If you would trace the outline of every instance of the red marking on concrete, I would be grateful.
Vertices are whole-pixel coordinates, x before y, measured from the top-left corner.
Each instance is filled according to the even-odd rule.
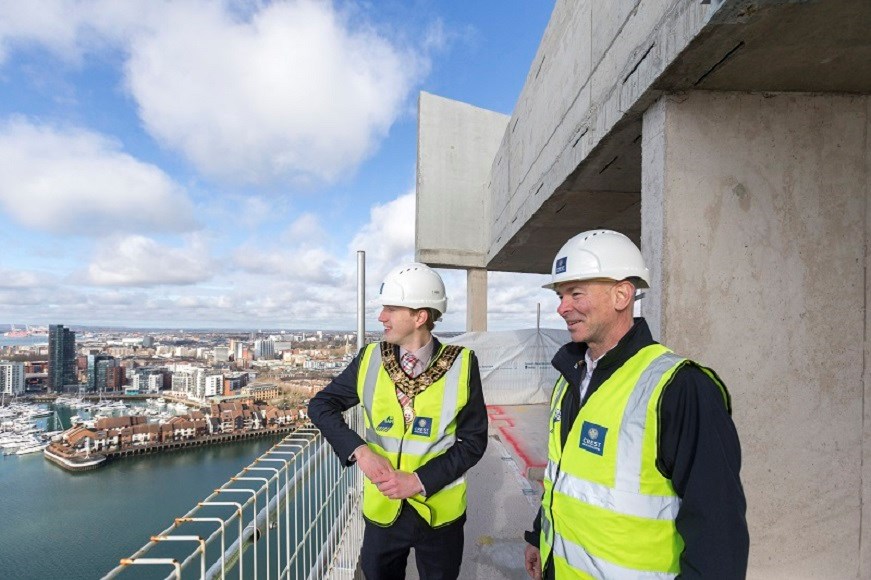
[[[523,473],[527,472],[529,468],[540,467],[545,467],[547,463],[535,463],[523,449],[521,443],[512,435],[511,435],[507,427],[500,427],[499,430],[503,437],[521,460],[523,464]]]
[[[513,419],[509,416],[504,414],[504,412],[502,408],[498,406],[488,406],[488,416],[491,423],[498,421],[506,422],[508,426],[513,427],[514,423]]]
[[[525,451],[521,442],[511,434],[510,429],[515,428],[515,423],[512,417],[506,414],[501,406],[494,405],[487,407],[489,420],[493,423],[497,421],[504,423],[498,427],[501,437],[511,448],[523,464],[522,472],[525,473],[531,468],[540,467],[545,467],[546,463],[535,462],[530,458],[529,454]]]

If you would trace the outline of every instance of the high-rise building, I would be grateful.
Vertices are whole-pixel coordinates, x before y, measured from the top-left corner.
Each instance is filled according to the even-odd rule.
[[[0,364],[0,394],[9,395],[18,395],[25,393],[25,378],[24,363],[20,362],[12,362],[2,361]]]
[[[254,343],[255,355],[257,359],[261,360],[265,359],[270,360],[275,358],[275,342],[271,340],[256,340]]]
[[[108,390],[107,377],[107,369],[119,366],[120,362],[114,357],[107,354],[101,353],[97,354],[88,355],[87,360],[88,391],[103,391]]]
[[[208,397],[222,394],[224,376],[221,374],[216,374],[214,375],[210,375],[205,378],[205,387],[204,396]]]
[[[120,365],[120,361],[115,361],[119,363],[115,366],[106,368],[106,391],[121,391],[125,383],[125,371],[124,367]]]
[[[75,333],[62,325],[49,325],[49,354],[48,387],[50,391],[59,392],[63,391],[65,385],[76,385],[76,358]]]
[[[205,390],[205,372],[203,368],[186,365],[180,365],[172,372],[171,383],[171,387],[172,391],[185,393],[192,398],[203,398]]]

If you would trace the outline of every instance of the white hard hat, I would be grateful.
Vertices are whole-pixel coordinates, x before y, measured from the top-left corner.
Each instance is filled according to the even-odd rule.
[[[380,290],[380,296],[381,304],[385,306],[400,306],[414,309],[425,308],[431,308],[437,311],[441,315],[445,314],[447,309],[447,301],[444,284],[439,274],[424,264],[415,262],[397,267],[389,272],[382,283]]]
[[[592,230],[578,234],[565,243],[555,257],[551,271],[552,281],[542,287],[554,290],[558,284],[569,281],[579,281],[603,278],[617,280],[623,280],[629,278],[637,278],[636,284],[637,288],[648,288],[650,279],[649,271],[637,246],[624,234],[610,230]]]

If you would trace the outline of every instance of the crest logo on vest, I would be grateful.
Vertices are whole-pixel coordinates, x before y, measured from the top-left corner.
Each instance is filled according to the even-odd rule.
[[[557,260],[555,266],[555,273],[557,274],[564,273],[566,270],[567,261],[567,257],[562,257]]]
[[[388,431],[392,428],[394,421],[392,416],[388,416],[388,417],[381,421],[376,428],[376,432],[384,432]]]
[[[431,432],[432,422],[432,418],[424,417],[417,417],[414,421],[412,432],[415,435],[426,436],[430,436]]]
[[[584,421],[581,431],[580,447],[585,450],[598,455],[603,456],[605,439],[608,429],[605,427],[590,422]]]

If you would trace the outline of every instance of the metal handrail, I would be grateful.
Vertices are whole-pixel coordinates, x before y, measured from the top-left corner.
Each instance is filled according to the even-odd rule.
[[[361,516],[362,476],[357,468],[345,469],[318,430],[308,425],[288,435],[185,514],[106,574],[105,579],[120,577],[133,566],[173,566],[174,570],[168,578],[186,578],[221,579],[231,576],[246,577],[253,571],[253,578],[352,579],[356,577],[363,529]],[[197,546],[183,557],[167,558],[156,550],[158,545],[193,543],[194,538]],[[360,432],[363,416],[358,407],[346,413],[347,423]],[[243,554],[250,549],[253,554],[243,559]],[[258,544],[265,544],[265,549],[258,550]]]

